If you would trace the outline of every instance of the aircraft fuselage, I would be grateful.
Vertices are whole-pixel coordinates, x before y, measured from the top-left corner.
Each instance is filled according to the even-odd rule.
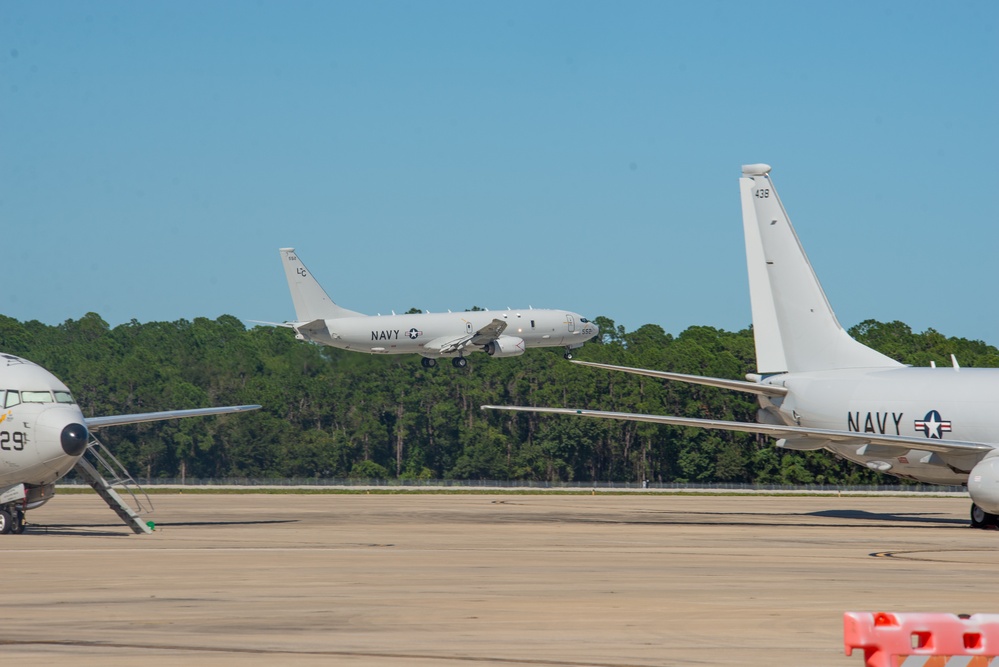
[[[0,489],[23,483],[28,490],[28,508],[36,507],[49,499],[52,493],[31,493],[31,488],[50,489],[53,484],[71,470],[85,450],[89,437],[84,416],[65,385],[45,369],[30,362],[11,355],[0,355],[0,448]]]
[[[452,312],[350,317],[325,320],[327,331],[309,331],[304,337],[315,342],[347,350],[385,354],[420,354],[427,357],[456,356],[462,351],[442,352],[440,348],[442,344],[460,337],[473,334],[497,319],[504,321],[507,325],[500,338],[521,339],[524,347],[578,347],[595,334],[597,328],[585,318],[575,313],[543,309]],[[478,348],[471,346],[462,350],[468,352]]]
[[[867,370],[851,369],[780,374],[766,378],[763,382],[788,388],[788,394],[782,398],[759,397],[765,413],[778,414],[783,424],[858,433],[925,438],[928,443],[941,439],[971,442],[996,442],[999,438],[999,369],[968,368],[964,369],[899,367]],[[828,441],[824,447],[845,458],[880,471],[935,484],[963,484],[980,456],[973,454],[941,454],[914,448],[908,451],[883,446],[847,444]],[[769,421],[761,414],[762,421]]]

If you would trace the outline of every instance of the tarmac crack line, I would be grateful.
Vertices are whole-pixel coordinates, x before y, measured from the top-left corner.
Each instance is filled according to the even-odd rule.
[[[915,550],[874,552],[869,554],[870,557],[877,558],[896,560],[933,563],[942,563],[975,564],[975,561],[957,560],[950,560],[942,558],[932,558],[927,556],[930,554],[938,554],[943,555],[947,554],[968,553],[994,553],[994,549],[978,548],[967,548],[965,549],[933,549]],[[990,560],[987,564],[991,564]]]

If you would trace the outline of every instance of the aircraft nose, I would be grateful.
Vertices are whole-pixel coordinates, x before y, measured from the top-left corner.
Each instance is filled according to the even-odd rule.
[[[61,430],[60,441],[63,451],[70,456],[79,456],[86,448],[89,438],[89,434],[87,429],[84,425],[77,423],[70,423]]]

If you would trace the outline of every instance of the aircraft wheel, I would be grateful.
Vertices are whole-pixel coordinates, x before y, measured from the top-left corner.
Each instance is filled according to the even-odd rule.
[[[15,522],[11,532],[17,534],[24,534],[26,527],[25,516],[25,512],[21,510],[17,510],[13,517]]]
[[[6,510],[0,510],[0,534],[6,534],[10,533],[13,527],[13,519],[10,513]]]
[[[460,356],[453,358],[452,362],[454,367],[459,368],[466,368],[468,361],[463,357]]]
[[[424,368],[432,368],[437,365],[437,361],[432,358],[423,357],[421,363]]]
[[[972,504],[971,513],[971,525],[975,528],[986,528],[999,525],[999,516],[987,512],[981,508],[976,504]]]
[[[572,359],[573,357],[572,353],[570,351],[566,351],[564,354],[564,358],[568,360]]]

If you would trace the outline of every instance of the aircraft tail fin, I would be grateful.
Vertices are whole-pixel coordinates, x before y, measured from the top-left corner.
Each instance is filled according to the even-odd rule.
[[[818,280],[769,176],[770,166],[763,164],[743,165],[740,186],[758,372],[762,374],[852,368],[893,367],[900,363],[852,339],[839,323]]]
[[[280,252],[296,313],[296,317],[299,322],[312,322],[316,320],[335,319],[347,317],[363,316],[363,314],[345,309],[333,302],[323,288],[307,269],[298,257],[294,248],[281,248]]]

